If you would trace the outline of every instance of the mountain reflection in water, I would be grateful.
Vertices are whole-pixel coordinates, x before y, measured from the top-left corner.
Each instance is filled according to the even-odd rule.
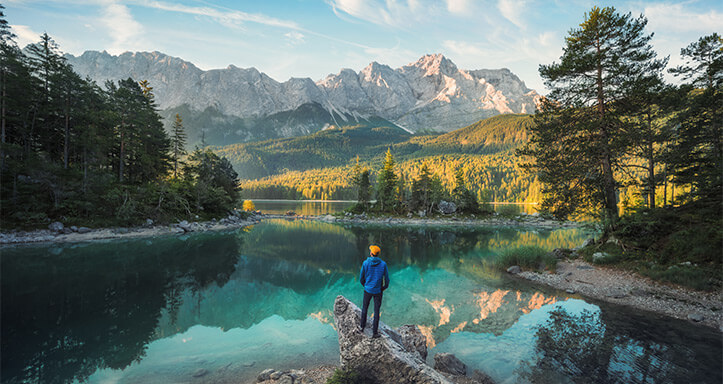
[[[633,312],[617,307],[598,305],[512,281],[489,266],[492,255],[504,248],[533,244],[547,249],[576,246],[586,235],[575,229],[548,231],[501,228],[436,228],[373,226],[342,226],[317,222],[276,220],[233,232],[61,246],[31,246],[2,248],[2,363],[0,379],[3,383],[128,382],[190,382],[199,371],[207,382],[251,382],[263,368],[296,368],[338,363],[338,348],[331,309],[335,297],[341,293],[359,304],[361,289],[356,275],[371,243],[379,244],[390,269],[392,285],[383,297],[382,320],[391,326],[417,323],[428,338],[429,353],[452,351],[473,369],[483,369],[499,381],[596,382],[670,382],[667,378],[690,377],[696,382],[721,382],[721,350],[719,333],[703,328]]]

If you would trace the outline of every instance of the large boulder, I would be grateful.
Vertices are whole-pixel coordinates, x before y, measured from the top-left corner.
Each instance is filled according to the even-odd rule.
[[[438,207],[439,211],[444,214],[452,214],[456,212],[457,208],[455,203],[453,202],[448,202],[443,200],[439,202]]]
[[[56,222],[58,221],[54,222],[53,222],[48,226],[49,230],[53,231],[54,232],[62,232],[64,228],[64,225],[60,222]]]
[[[334,310],[334,320],[338,334],[340,350],[340,357],[342,368],[355,370],[363,377],[379,383],[400,384],[443,384],[451,383],[449,380],[426,364],[417,350],[411,352],[405,348],[405,338],[400,334],[380,321],[379,330],[381,337],[377,338],[371,338],[371,332],[368,328],[364,334],[359,331],[361,311],[358,307],[343,296],[338,296],[335,301]],[[415,343],[408,340],[407,345]]]

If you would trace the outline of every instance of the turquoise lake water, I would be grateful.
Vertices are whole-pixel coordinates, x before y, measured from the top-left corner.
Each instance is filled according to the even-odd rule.
[[[490,257],[509,246],[533,245],[548,248],[577,246],[588,236],[577,229],[543,230],[511,228],[434,228],[375,226],[351,226],[305,221],[268,220],[249,228],[227,232],[78,244],[5,247],[1,249],[2,361],[0,380],[4,383],[107,383],[252,382],[264,368],[287,369],[339,363],[338,344],[332,313],[334,298],[341,294],[360,304],[362,291],[356,277],[369,243],[379,244],[390,269],[391,286],[384,296],[381,319],[392,327],[417,323],[427,336],[430,358],[437,352],[453,352],[472,369],[481,369],[501,383],[533,382],[568,383],[720,383],[723,354],[720,333],[693,324],[585,300],[559,291],[547,290],[511,279],[489,267]]]

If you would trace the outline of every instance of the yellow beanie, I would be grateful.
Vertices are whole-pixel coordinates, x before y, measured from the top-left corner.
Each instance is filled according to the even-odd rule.
[[[379,247],[375,245],[371,245],[369,248],[373,256],[377,256],[380,252],[381,251],[380,247]]]

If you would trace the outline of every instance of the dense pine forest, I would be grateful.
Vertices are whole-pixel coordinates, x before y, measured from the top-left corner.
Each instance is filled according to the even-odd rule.
[[[456,186],[456,172],[461,169],[471,191],[481,200],[508,202],[538,202],[541,186],[534,175],[524,173],[513,150],[527,141],[527,131],[533,120],[530,115],[499,115],[449,133],[433,135],[412,135],[395,126],[368,126],[363,124],[327,130],[303,137],[233,145],[219,148],[215,151],[229,159],[242,177],[243,196],[249,198],[320,199],[357,199],[357,187],[353,182],[354,168],[358,161],[361,166],[369,168],[372,182],[376,180],[386,153],[389,149],[396,160],[400,180],[404,181],[404,189],[409,190],[425,164],[430,172],[437,175],[447,191],[451,192]]]
[[[91,226],[141,223],[147,219],[164,221],[223,215],[235,206],[237,195],[237,175],[228,161],[209,150],[198,149],[185,157],[185,136],[180,115],[172,135],[165,131],[154,101],[152,85],[141,79],[125,79],[100,86],[89,80],[80,78],[66,62],[59,47],[47,33],[42,35],[39,41],[21,50],[17,45],[0,6],[0,113],[1,135],[0,160],[0,208],[3,228],[44,227],[52,220],[61,220],[65,223]]]

